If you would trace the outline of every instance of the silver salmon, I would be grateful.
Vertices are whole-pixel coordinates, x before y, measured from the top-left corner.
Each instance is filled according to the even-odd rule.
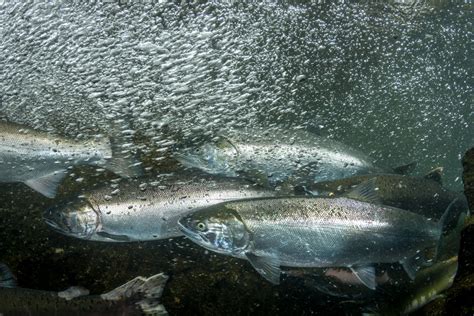
[[[227,179],[208,175],[196,176],[180,174],[168,177],[154,186],[149,185],[144,191],[139,182],[123,181],[118,188],[104,187],[87,193],[82,197],[48,210],[44,215],[47,224],[61,233],[78,238],[97,241],[121,242],[154,240],[182,236],[177,224],[178,219],[182,216],[201,208],[227,201],[245,198],[267,197],[276,195],[274,191],[261,188],[244,180],[238,179]]]
[[[185,235],[193,241],[210,250],[248,260],[261,275],[273,283],[278,284],[280,276],[280,266],[291,267],[349,267],[366,286],[375,290],[375,270],[372,263],[383,263],[400,262],[412,279],[415,275],[418,268],[418,259],[425,250],[437,249],[446,219],[454,214],[449,206],[441,220],[437,223],[415,213],[387,206],[341,197],[331,198],[283,197],[272,198],[250,199],[219,204],[183,217],[179,222],[181,228]]]
[[[52,198],[56,195],[57,188],[71,166],[84,165],[99,166],[109,170],[123,177],[128,177],[139,175],[141,171],[132,158],[122,153],[120,149],[113,151],[113,146],[108,138],[88,141],[77,141],[52,135],[12,123],[0,122],[0,183],[22,182],[47,197]]]
[[[0,314],[5,316],[26,315],[44,316],[57,315],[85,315],[89,316],[122,315],[167,315],[165,308],[158,302],[168,277],[163,274],[158,274],[148,278],[138,277],[107,293],[100,295],[89,295],[87,290],[77,287],[73,287],[61,292],[55,292],[21,288],[17,287],[12,274],[6,265],[0,263]]]
[[[196,148],[187,148],[176,153],[176,158],[185,166],[199,169],[208,173],[222,175],[230,177],[245,177],[258,182],[267,182],[274,187],[283,182],[301,183],[331,180],[348,177],[359,174],[378,173],[385,171],[373,164],[371,158],[357,150],[334,140],[328,139],[303,131],[261,133],[257,131],[250,131],[238,130],[222,134],[213,142],[208,142]]]

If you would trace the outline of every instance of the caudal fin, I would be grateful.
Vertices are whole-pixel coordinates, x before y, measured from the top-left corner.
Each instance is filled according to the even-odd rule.
[[[159,300],[161,296],[168,278],[165,274],[161,273],[148,278],[145,278],[140,276],[109,292],[101,295],[102,299],[115,301],[139,297],[139,300],[135,303],[139,305],[145,315],[168,315],[163,305],[160,304]]]
[[[13,288],[17,286],[16,280],[13,274],[5,263],[0,263],[0,288]]]
[[[141,164],[132,152],[127,148],[130,141],[130,136],[124,131],[120,127],[118,122],[114,122],[111,129],[113,137],[110,137],[110,141],[112,153],[112,157],[107,160],[104,167],[107,169],[124,178],[138,177],[143,175],[143,170]]]
[[[458,226],[458,222],[460,218],[460,216],[464,216],[465,213],[458,207],[456,207],[458,202],[459,198],[455,198],[448,206],[446,210],[442,216],[439,222],[439,228],[440,234],[437,245],[435,257],[437,261],[441,255],[440,250],[442,247],[443,240],[446,235]]]
[[[418,254],[414,256],[400,261],[405,270],[410,278],[413,280],[415,279],[416,275],[422,266],[426,266],[429,261],[431,265],[434,262],[438,262],[442,258],[443,242],[446,235],[450,232],[456,227],[459,220],[460,216],[465,213],[461,212],[459,207],[456,207],[456,203],[458,202],[458,198],[455,198],[448,206],[438,223],[438,227],[439,235],[434,252],[430,253],[429,258],[426,258],[423,253]]]
[[[138,160],[130,154],[124,154],[120,151],[113,149],[113,157],[107,160],[104,167],[108,170],[124,178],[128,178],[137,177],[143,175],[143,170]]]

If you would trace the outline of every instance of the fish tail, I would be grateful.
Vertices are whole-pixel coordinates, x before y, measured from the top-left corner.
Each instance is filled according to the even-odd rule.
[[[165,274],[161,273],[148,278],[138,277],[107,293],[101,295],[101,299],[113,301],[125,299],[137,299],[136,303],[146,315],[167,315],[166,311],[163,306],[158,302],[161,296],[168,278]]]
[[[458,221],[462,219],[464,212],[461,212],[459,207],[455,207],[456,203],[459,199],[455,198],[448,206],[438,223],[438,226],[433,234],[436,239],[433,253],[427,258],[423,256],[419,257],[418,255],[400,261],[408,275],[413,280],[414,280],[419,269],[423,266],[430,265],[434,262],[439,262],[444,254],[444,247],[446,236],[452,232],[458,226]]]
[[[440,256],[440,250],[442,247],[443,240],[445,235],[446,235],[458,226],[458,222],[460,218],[464,213],[460,211],[460,207],[456,207],[456,202],[460,199],[455,198],[448,206],[441,218],[438,224],[439,226],[439,237],[437,243],[435,257],[437,261]]]
[[[104,166],[107,170],[111,171],[122,177],[126,178],[137,177],[143,175],[143,170],[140,163],[135,155],[128,149],[124,148],[124,144],[130,141],[122,131],[117,122],[114,122],[112,126],[112,133],[113,137],[110,137],[110,144],[112,153],[112,157],[107,159]]]
[[[17,286],[16,280],[13,274],[6,264],[0,262],[0,288],[13,288]]]
[[[143,175],[143,170],[141,164],[133,154],[123,150],[120,145],[112,143],[112,158],[108,159],[105,164],[105,168],[125,178],[137,177]]]

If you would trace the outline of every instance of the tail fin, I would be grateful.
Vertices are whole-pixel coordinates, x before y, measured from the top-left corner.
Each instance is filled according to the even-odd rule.
[[[119,126],[119,122],[115,121],[114,122],[111,129],[112,131],[110,139],[112,153],[112,157],[107,160],[104,167],[109,170],[124,178],[137,177],[143,175],[143,171],[141,164],[131,152],[125,147],[130,143],[129,130],[125,131]]]
[[[438,240],[437,245],[435,257],[437,261],[440,256],[440,250],[442,246],[443,237],[457,226],[461,213],[457,207],[455,207],[456,203],[460,198],[455,198],[448,206],[446,210],[442,216],[439,222],[439,227],[440,235]]]
[[[0,288],[13,288],[17,286],[16,280],[13,274],[8,267],[8,266],[3,263],[0,263]]]
[[[461,213],[459,207],[455,207],[457,203],[459,200],[459,198],[455,198],[448,206],[441,218],[439,222],[441,233],[444,234],[448,232],[453,228],[456,226],[460,213]]]
[[[421,266],[426,266],[429,262],[431,263],[440,261],[440,260],[444,254],[442,253],[445,236],[455,228],[460,218],[460,215],[465,213],[460,212],[459,207],[455,207],[458,200],[456,197],[448,206],[446,210],[438,223],[438,228],[439,234],[434,251],[429,254],[429,258],[424,256],[424,254],[418,254],[410,258],[406,258],[400,262],[411,279],[414,280],[417,273]]]
[[[143,175],[143,170],[139,161],[127,150],[123,150],[119,144],[112,142],[112,158],[107,160],[104,167],[109,170],[124,178],[138,177]]]
[[[145,278],[140,276],[109,292],[101,295],[102,299],[107,300],[119,300],[131,298],[138,295],[143,298],[137,302],[145,315],[168,315],[164,307],[159,303],[163,290],[168,278],[165,274],[161,273],[148,278]]]

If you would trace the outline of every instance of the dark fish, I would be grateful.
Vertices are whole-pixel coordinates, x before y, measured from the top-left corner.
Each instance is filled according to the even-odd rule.
[[[88,291],[80,288],[71,288],[62,292],[52,292],[20,288],[16,287],[16,282],[6,265],[0,263],[0,315],[7,316],[26,315],[43,316],[58,315],[83,316],[130,315],[167,315],[166,309],[158,302],[168,277],[163,274],[158,274],[148,278],[138,277],[115,289],[110,292],[100,295],[88,295]]]

